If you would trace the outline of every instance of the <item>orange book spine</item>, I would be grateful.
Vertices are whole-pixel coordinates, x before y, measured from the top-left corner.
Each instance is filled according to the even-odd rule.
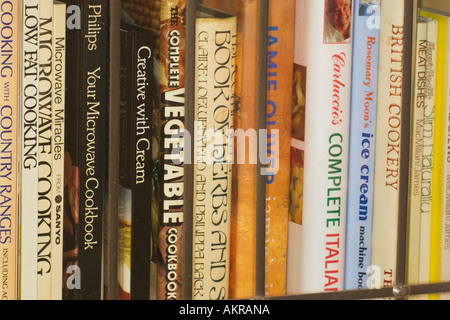
[[[18,35],[19,31],[19,5],[14,2],[2,0],[0,5],[2,9],[1,31],[0,39],[9,45],[1,50],[5,58],[2,62],[0,70],[1,87],[0,128],[0,136],[2,167],[0,176],[2,211],[0,219],[0,244],[2,279],[1,300],[17,300],[17,280],[18,276],[17,269],[18,223],[17,204],[18,160],[17,156],[18,152],[18,119],[19,53]]]
[[[249,159],[253,156],[250,143],[246,150],[238,150],[243,144],[234,142],[234,164],[232,170],[232,197],[230,237],[230,278],[229,291],[230,299],[244,299],[255,296],[256,278],[256,172],[256,164]],[[204,4],[213,8],[234,14],[238,22],[235,88],[236,99],[237,103],[234,110],[234,131],[241,130],[244,134],[257,129],[257,73],[258,51],[258,12],[259,0],[250,1],[246,0],[223,1],[219,0],[204,0]],[[242,159],[237,158],[242,154]]]
[[[236,156],[233,168],[233,175],[231,229],[230,285],[230,298],[235,299],[252,298],[255,294],[256,256],[256,163],[249,159],[254,156],[251,142],[245,151],[245,158],[240,161]],[[259,1],[242,1],[235,1],[234,11],[238,19],[238,50],[237,59],[236,92],[238,103],[235,108],[234,121],[235,130],[241,130],[246,133],[257,128],[257,72],[258,50],[258,7]],[[238,143],[235,143],[235,155],[239,156]]]
[[[268,146],[267,155],[269,159],[268,172],[266,179],[266,226],[265,231],[266,235],[265,296],[277,296],[286,294],[287,241],[288,231],[289,203],[290,163],[290,153],[293,77],[294,41],[295,0],[272,0],[269,5],[268,56],[267,128],[268,138],[267,144]]]
[[[237,150],[245,145],[235,139],[234,148],[234,164],[232,170],[232,201],[230,223],[230,256],[229,295],[230,299],[244,299],[255,296],[256,280],[256,162],[249,160],[255,155],[251,148],[253,147],[251,143],[245,144],[246,150]],[[233,119],[235,132],[249,133],[257,128],[257,77],[258,49],[258,16],[259,0],[235,0],[231,1],[213,0],[204,0],[203,4],[210,7],[236,15],[238,24],[237,43],[235,88],[236,102]],[[239,160],[238,155],[243,155]]]

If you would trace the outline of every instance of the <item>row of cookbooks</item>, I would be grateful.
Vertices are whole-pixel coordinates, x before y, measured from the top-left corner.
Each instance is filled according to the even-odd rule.
[[[1,179],[1,239],[2,299],[42,300],[59,299],[71,297],[94,298],[101,292],[102,258],[103,218],[105,210],[106,174],[106,154],[108,114],[108,44],[108,1],[1,0],[1,12],[2,74],[1,119],[2,170]]]
[[[442,80],[432,70],[445,70],[449,59],[438,55],[439,49],[446,54],[449,50],[440,42],[426,37],[426,50],[420,36],[425,18],[414,21],[418,2],[410,0],[376,1],[322,0],[268,1],[266,101],[264,130],[258,132],[259,97],[260,19],[258,12],[261,1],[234,1],[204,0],[196,15],[195,45],[190,58],[183,44],[187,30],[184,24],[186,5],[185,1],[161,1],[161,11],[154,1],[126,2],[124,7],[136,21],[150,29],[155,20],[160,23],[159,46],[159,96],[154,114],[154,157],[155,161],[153,223],[152,262],[156,263],[155,299],[237,299],[254,297],[256,293],[258,233],[264,232],[264,296],[279,296],[369,288],[394,287],[397,282],[399,255],[407,258],[407,283],[412,284],[448,281],[448,271],[445,262],[447,248],[445,202],[429,218],[425,210],[428,203],[425,165],[428,158],[423,154],[417,163],[422,164],[420,186],[412,184],[418,176],[410,151],[421,145],[420,153],[426,151],[425,140],[442,139],[444,134],[426,137],[430,122],[425,123],[425,100],[415,103],[419,93],[430,100],[433,95],[443,97],[441,103],[446,104]],[[265,229],[257,230],[258,187],[260,174],[264,176]],[[436,169],[438,160],[433,158],[434,183],[442,183],[433,188],[433,202],[445,201],[441,172]],[[186,70],[192,70],[194,94],[192,110],[186,100]],[[421,8],[419,16],[436,15],[445,20],[445,14]],[[419,189],[423,195],[418,206],[413,204],[413,193]],[[417,116],[424,129],[416,129],[409,120]],[[407,252],[398,252],[398,241],[407,241]],[[152,6],[161,14],[160,19],[144,11]],[[427,70],[413,74],[419,67],[425,60]],[[266,166],[259,172],[257,157]],[[438,158],[436,146],[428,154]],[[406,213],[407,224],[398,224]],[[442,163],[446,154],[444,145],[441,151]],[[434,19],[425,24],[431,30]],[[420,106],[417,112],[412,105]],[[182,291],[187,286],[191,292]]]
[[[1,34],[5,58],[1,68],[3,85],[0,138],[2,143],[0,246],[2,253],[2,297],[6,299],[209,299],[244,299],[256,296],[259,235],[264,232],[264,295],[269,297],[368,288],[392,287],[396,284],[399,229],[400,214],[408,213],[407,281],[411,284],[448,281],[446,253],[448,249],[445,179],[447,99],[447,15],[422,8],[416,23],[415,0],[268,0],[267,48],[261,51],[261,0],[196,0],[195,47],[188,45],[188,0],[121,0],[120,31],[116,34],[110,30],[113,4],[106,0],[22,0],[17,3],[1,0]],[[258,230],[258,202],[264,200],[265,230]],[[267,60],[267,81],[261,88],[260,62]],[[118,77],[118,102],[111,99],[112,78]],[[265,92],[264,125],[260,125],[261,90]],[[117,199],[107,202],[112,187],[118,187]],[[117,167],[117,181],[109,183],[112,167]],[[117,220],[116,230],[107,229],[108,220]],[[113,51],[112,40],[120,42],[119,52]],[[117,255],[109,256],[108,245],[117,249]],[[263,175],[264,197],[258,194]],[[112,277],[118,286],[107,287]],[[116,145],[116,155],[107,154]]]

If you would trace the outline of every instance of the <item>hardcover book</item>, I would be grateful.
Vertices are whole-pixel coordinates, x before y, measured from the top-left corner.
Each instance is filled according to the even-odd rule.
[[[52,298],[52,270],[57,267],[52,265],[52,228],[54,224],[52,211],[53,205],[53,144],[52,140],[53,134],[53,35],[53,0],[43,0],[39,2],[40,7],[39,50],[39,82],[38,86],[39,92],[38,135],[38,205],[38,219],[37,223],[38,229],[37,239],[38,243],[37,268],[37,299],[47,300]]]
[[[21,99],[20,114],[20,185],[19,189],[20,235],[20,242],[19,249],[20,254],[19,269],[20,274],[19,295],[20,300],[37,300],[37,265],[36,258],[38,254],[37,242],[38,211],[37,207],[38,199],[38,165],[37,144],[39,96],[38,91],[39,72],[38,68],[39,56],[39,0],[23,0],[22,5],[22,13],[23,27],[21,33],[21,48],[22,52],[20,76]]]
[[[290,191],[299,192],[295,185],[290,187],[290,164],[292,113],[292,108],[294,60],[294,52],[295,0],[278,0],[269,2],[268,77],[267,108],[267,122],[266,127],[268,136],[267,147],[267,153],[268,161],[266,181],[266,199],[265,252],[266,256],[265,263],[265,296],[271,296],[286,295],[287,242],[288,238],[288,230],[290,195]]]
[[[236,140],[234,146],[235,155],[232,170],[232,178],[230,242],[230,276],[229,299],[252,298],[255,294],[256,250],[256,165],[249,160],[257,153],[250,148],[246,150],[243,158],[238,158],[239,151],[241,141]],[[256,129],[257,105],[257,69],[258,55],[257,51],[258,35],[258,10],[259,0],[254,1],[229,1],[227,5],[233,8],[214,7],[236,15],[238,25],[237,32],[235,87],[235,98],[233,124],[235,132],[249,132]]]
[[[134,299],[149,299],[150,290],[151,218],[151,204],[152,182],[151,143],[152,139],[151,126],[153,99],[153,88],[151,78],[153,74],[152,53],[152,33],[123,22],[121,29],[121,82],[120,139],[120,185],[121,191],[119,217],[119,291],[119,297]]]
[[[234,154],[232,170],[232,192],[230,238],[230,276],[229,299],[241,299],[250,298],[255,295],[256,281],[256,187],[256,161],[251,161],[256,154],[256,142],[249,137],[249,149],[241,134],[251,134],[257,130],[257,95],[258,33],[258,16],[259,0],[253,1],[246,1],[236,0],[232,1],[208,0],[202,2],[206,6],[236,15],[237,23],[236,69],[234,93],[236,97],[234,109],[233,125],[236,136],[234,140]]]
[[[157,202],[158,223],[157,240],[158,247],[157,256],[157,281],[156,298],[160,300],[183,300],[183,255],[184,191],[185,184],[184,177],[185,138],[184,134],[185,124],[185,40],[186,35],[185,0],[161,0],[161,13],[160,46],[159,95],[160,99],[154,113],[154,121],[159,149],[159,153],[156,165],[158,173],[154,183]]]
[[[98,0],[82,1],[65,0],[68,9],[74,14],[68,19],[67,44],[67,64],[76,63],[80,68],[67,68],[66,95],[71,97],[66,105],[67,119],[72,119],[66,122],[66,133],[65,144],[66,149],[65,158],[64,261],[64,299],[99,300],[102,296],[103,236],[103,221],[106,208],[105,201],[107,160],[106,156],[108,112],[109,40],[109,1]]]
[[[345,263],[345,277],[344,288],[347,290],[367,288],[368,270],[370,263],[372,217],[374,177],[375,127],[376,122],[378,59],[380,41],[379,34],[380,1],[366,1],[356,0],[353,5],[353,38],[351,102],[348,183],[347,218],[345,250],[346,254]]]
[[[17,300],[17,283],[19,275],[17,267],[18,255],[18,216],[17,212],[18,168],[18,126],[19,116],[18,112],[19,106],[19,80],[21,76],[19,69],[19,32],[20,13],[19,6],[14,5],[9,1],[0,1],[3,18],[0,22],[1,29],[5,31],[0,34],[1,41],[6,45],[2,49],[2,53],[5,57],[2,63],[2,75],[0,83],[2,88],[0,122],[0,135],[2,166],[0,178],[2,204],[0,241],[2,280],[1,300]]]
[[[338,4],[333,1],[322,1],[296,0],[296,13],[294,63],[294,97],[291,148],[291,184],[299,184],[301,196],[291,193],[291,211],[288,234],[288,294],[337,291],[343,289],[344,272],[346,211],[350,105],[352,46],[351,42],[352,6],[351,1],[343,1]],[[341,11],[343,15],[339,18]]]
[[[79,112],[80,137],[79,144],[80,151],[79,156],[79,226],[78,250],[79,269],[81,273],[81,280],[80,299],[102,299],[103,231],[103,221],[106,208],[106,197],[105,199],[107,160],[106,153],[108,113],[108,93],[109,61],[108,56],[109,48],[109,2],[105,0],[83,0],[81,4],[81,59],[81,68],[79,80],[81,84],[81,100],[78,108]]]
[[[402,159],[403,152],[408,152],[409,139],[402,140],[405,131],[409,129],[408,104],[404,104],[409,96],[409,86],[407,74],[408,56],[404,51],[404,45],[408,40],[405,36],[408,32],[406,28],[411,27],[405,23],[405,6],[411,5],[409,1],[403,0],[381,1],[380,26],[380,39],[378,81],[375,157],[374,195],[371,264],[369,288],[393,287],[397,282],[397,255],[399,216],[406,208],[399,209],[403,206],[404,198],[400,196],[402,192],[407,192],[408,187],[402,184],[402,178],[409,175],[408,163],[403,167],[399,165],[406,159],[409,163],[409,158]]]
[[[212,10],[206,7],[199,6],[197,10],[196,29],[195,101],[194,164],[194,196],[193,203],[194,209],[193,224],[192,299],[197,300],[223,300],[229,298],[230,238],[230,231],[232,175],[232,138],[235,76],[237,40],[236,17]]]

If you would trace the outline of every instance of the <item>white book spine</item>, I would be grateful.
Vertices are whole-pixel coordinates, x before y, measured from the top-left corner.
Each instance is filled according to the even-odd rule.
[[[51,273],[56,266],[52,266],[52,237],[51,228],[53,224],[52,217],[52,209],[53,205],[52,196],[52,180],[53,164],[52,153],[53,149],[52,136],[52,116],[53,60],[53,0],[39,0],[40,12],[39,73],[39,116],[38,125],[39,129],[38,140],[38,154],[39,158],[38,171],[38,240],[37,273],[38,277],[37,298],[47,300],[51,299]]]
[[[304,170],[303,206],[302,223],[294,226],[292,222],[289,230],[297,229],[296,234],[290,234],[291,239],[298,238],[300,243],[289,243],[288,264],[293,250],[299,258],[298,268],[292,272],[288,272],[289,293],[327,292],[343,290],[346,213],[350,104],[352,47],[350,34],[339,35],[330,28],[332,15],[336,8],[327,8],[325,1],[298,0],[296,4],[296,15],[294,64],[306,67]],[[345,10],[349,34],[352,17],[351,2],[347,6],[339,9]],[[295,283],[290,283],[290,279],[297,279]],[[338,36],[330,40],[329,36]]]

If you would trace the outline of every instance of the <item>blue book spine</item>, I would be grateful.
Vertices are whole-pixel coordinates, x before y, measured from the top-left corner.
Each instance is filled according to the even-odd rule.
[[[376,117],[379,41],[379,23],[380,1],[366,0],[355,0],[353,11],[353,49],[350,130],[347,213],[345,270],[344,277],[344,290],[351,290],[368,287],[368,282],[371,251],[371,232],[372,218],[375,135],[375,127]]]

